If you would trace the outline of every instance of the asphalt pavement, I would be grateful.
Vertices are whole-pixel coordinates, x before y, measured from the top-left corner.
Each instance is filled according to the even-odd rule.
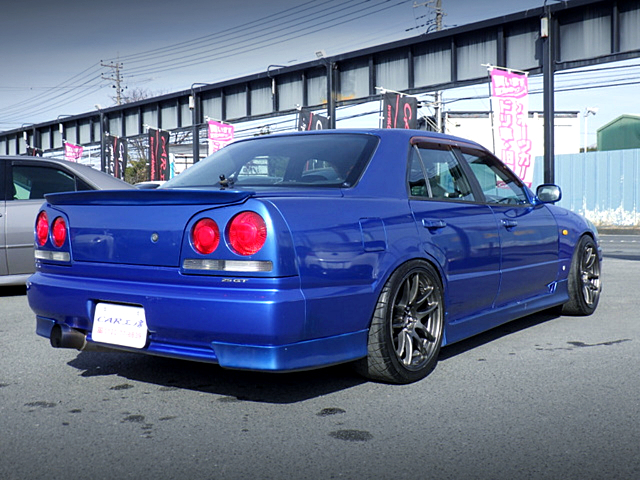
[[[617,233],[614,231],[609,231],[612,233],[600,233],[600,240],[604,255],[607,257],[613,258],[633,260],[640,260],[640,233]]]
[[[640,319],[638,312],[639,261],[612,257],[628,245],[613,238],[604,243],[603,293],[598,310],[590,317],[555,316],[546,312],[526,317],[442,350],[440,362],[429,377],[412,385],[400,386],[369,382],[357,376],[348,365],[294,374],[265,374],[223,370],[215,366],[132,354],[118,354],[54,349],[34,332],[35,322],[22,289],[5,289],[0,297],[0,480],[60,479],[332,479],[639,479],[640,473]]]

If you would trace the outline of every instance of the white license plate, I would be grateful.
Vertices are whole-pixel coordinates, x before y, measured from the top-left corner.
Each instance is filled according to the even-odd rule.
[[[144,308],[124,305],[104,303],[97,303],[93,320],[92,337],[93,341],[97,342],[136,348],[144,348],[147,338],[147,325],[145,315]]]

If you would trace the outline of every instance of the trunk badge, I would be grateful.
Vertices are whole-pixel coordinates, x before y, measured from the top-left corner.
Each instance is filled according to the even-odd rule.
[[[158,241],[159,237],[158,233],[156,233],[154,232],[151,236],[151,238],[150,238],[153,243],[156,243]]]

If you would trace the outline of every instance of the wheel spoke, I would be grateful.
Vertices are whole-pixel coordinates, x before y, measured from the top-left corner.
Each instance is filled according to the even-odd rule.
[[[407,340],[406,335],[404,331],[401,331],[397,338],[398,340],[398,345],[396,349],[396,353],[400,359],[403,359],[405,353],[406,347],[406,342]]]
[[[585,257],[583,262],[585,271],[592,271],[594,267],[597,257],[595,253],[591,247],[585,249]]]
[[[416,298],[418,294],[420,282],[419,279],[419,274],[415,274],[413,277],[408,279],[407,282],[409,285],[409,296],[407,306],[413,306],[416,302]]]
[[[432,294],[434,290],[433,286],[430,286],[430,285],[423,288],[423,292],[421,297],[415,301],[416,307],[420,306],[426,302],[427,302],[429,298]]]
[[[598,294],[598,286],[591,283],[586,283],[583,287],[583,293],[585,301],[588,305],[592,305],[596,299]]]
[[[410,289],[411,291],[410,283],[410,279],[407,279],[404,283],[401,288],[401,295],[397,302],[396,307],[403,310],[410,304]]]
[[[411,335],[407,332],[403,331],[401,335],[403,340],[404,355],[399,357],[404,360],[403,361],[405,365],[411,365],[413,358],[413,347],[411,339]]]
[[[430,315],[432,313],[437,309],[439,305],[436,303],[431,303],[426,305],[426,309],[417,311],[416,314],[419,320],[421,320],[426,317]]]
[[[404,327],[406,323],[404,315],[404,311],[397,311],[394,316],[393,318],[392,327],[395,331],[395,329],[400,329]]]
[[[436,340],[436,339],[435,335],[431,332],[428,326],[423,324],[424,323],[419,323],[420,327],[420,329],[423,333],[424,338],[429,342],[432,342]]]
[[[588,285],[586,284],[584,284],[582,289],[583,293],[583,297],[585,302],[589,305],[591,305],[592,301],[591,297],[591,293]]]

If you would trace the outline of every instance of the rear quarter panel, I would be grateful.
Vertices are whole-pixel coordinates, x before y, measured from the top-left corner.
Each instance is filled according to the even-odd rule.
[[[331,197],[327,198],[281,198],[273,201],[284,217],[292,233],[293,243],[301,279],[301,287],[307,302],[306,338],[315,338],[362,330],[368,328],[379,293],[390,273],[402,263],[412,258],[425,256],[420,252],[415,224],[406,200],[398,199],[349,198]]]

